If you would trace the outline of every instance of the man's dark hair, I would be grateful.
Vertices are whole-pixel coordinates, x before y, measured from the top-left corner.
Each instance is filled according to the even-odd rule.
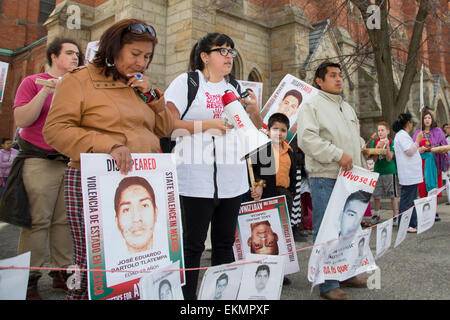
[[[274,124],[275,122],[279,122],[285,124],[288,130],[290,126],[289,118],[284,114],[282,113],[274,113],[269,118],[268,123],[268,127],[269,131],[270,129]]]
[[[156,209],[156,207],[155,194],[153,189],[149,182],[144,178],[136,176],[129,176],[131,177],[126,177],[121,180],[116,190],[114,199],[114,203],[116,214],[117,217],[119,214],[120,199],[124,190],[133,185],[137,185],[141,186],[145,189],[146,189],[149,194],[154,208]]]
[[[54,40],[48,45],[46,53],[47,62],[51,68],[52,64],[52,62],[51,55],[53,54],[57,57],[60,55],[62,47],[64,43],[69,43],[73,44],[78,47],[79,55],[78,66],[81,66],[84,62],[83,56],[79,45],[75,40],[68,38],[57,38]]]
[[[319,85],[316,82],[316,78],[319,78],[325,81],[325,75],[327,74],[328,70],[327,68],[330,67],[336,67],[340,69],[341,71],[341,67],[340,64],[327,61],[322,63],[321,63],[317,69],[316,69],[313,82],[313,86],[317,87],[317,88],[321,89]]]
[[[267,271],[267,272],[270,277],[270,270],[269,266],[264,264],[265,265],[259,265],[256,270],[255,275],[255,276],[261,271],[265,271],[263,270]]]
[[[344,204],[344,209],[351,201],[356,200],[366,203],[368,203],[370,199],[372,194],[363,190],[359,190],[354,192],[347,198],[345,205]]]
[[[227,284],[228,282],[228,275],[226,273],[222,273],[217,279],[216,282],[216,286],[217,284],[220,280],[226,280]]]

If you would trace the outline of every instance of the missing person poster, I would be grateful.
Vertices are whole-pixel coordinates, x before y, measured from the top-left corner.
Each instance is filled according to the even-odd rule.
[[[85,59],[84,64],[86,65],[90,63],[95,57],[96,52],[98,51],[99,45],[99,40],[95,41],[92,41],[87,44],[85,55]]]
[[[360,245],[361,238],[364,233],[360,224],[380,174],[355,166],[349,171],[340,171],[330,198],[314,244],[309,261],[308,270],[308,280],[313,283],[313,287],[327,280],[335,280],[342,281],[361,273],[372,270],[376,267],[373,255],[369,248],[367,239],[364,240],[365,247]],[[360,249],[364,249],[361,256]]]
[[[11,258],[4,259],[0,260],[0,267],[11,268],[9,269],[0,269],[0,300],[26,300],[27,289],[29,278],[29,272],[31,252],[30,251]]]
[[[258,255],[249,254],[247,258],[244,267],[241,284],[237,299],[240,300],[279,300],[280,298],[285,270],[284,270],[286,260],[280,256]]]
[[[234,265],[224,264],[222,265],[214,266],[207,269],[203,277],[199,293],[199,300],[236,300],[239,290],[242,278],[244,268],[244,264]]]
[[[413,206],[401,214],[402,215],[396,218],[401,220],[398,228],[397,237],[394,246],[394,248],[401,244],[404,240],[406,238],[407,230],[408,229],[412,214],[414,207],[415,206]]]
[[[383,255],[387,252],[391,245],[392,238],[393,222],[393,218],[390,219],[377,225],[376,251],[376,259],[380,258]]]
[[[166,265],[174,263],[178,264],[180,280],[184,284],[182,231],[175,162],[172,154],[132,154],[133,168],[126,176],[120,173],[113,158],[106,154],[81,154],[81,172],[87,256],[87,265],[89,270],[108,270],[88,272],[88,290],[90,299],[114,299],[127,300],[140,298],[138,283],[141,277]]]
[[[3,102],[3,98],[5,93],[7,76],[9,64],[5,62],[0,61],[0,103]]]
[[[257,101],[257,105],[260,110],[262,106],[263,96],[263,83],[259,82],[247,81],[241,80],[237,80],[237,81],[241,87],[241,92],[243,92],[246,90],[250,90],[255,94]]]
[[[437,207],[437,195],[433,195],[427,197],[414,200],[414,203],[417,214],[417,235],[428,230],[434,225]]]
[[[290,224],[288,208],[286,202],[285,195],[256,201],[248,202],[242,204],[239,212],[238,219],[235,243],[233,248],[236,261],[246,259],[249,254],[279,255],[286,259],[286,266],[285,270],[286,274],[291,274],[299,271],[299,267],[295,244]]]
[[[179,263],[173,263],[173,264],[162,267],[148,275],[142,277],[139,282],[140,296],[140,300],[184,300],[180,280]]]
[[[261,111],[261,116],[262,116],[265,129],[267,129],[268,120],[272,114],[277,112],[285,114],[289,118],[290,126],[286,139],[289,143],[293,139],[297,131],[297,117],[298,111],[302,104],[313,96],[317,94],[318,90],[312,86],[289,74],[287,74],[282,80]]]

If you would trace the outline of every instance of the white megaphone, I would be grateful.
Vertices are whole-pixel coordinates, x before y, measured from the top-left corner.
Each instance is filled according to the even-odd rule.
[[[223,118],[235,127],[241,143],[241,149],[240,160],[244,160],[260,150],[265,148],[270,145],[271,141],[267,136],[256,128],[236,96],[233,92],[227,90],[222,97],[222,101],[224,106]]]

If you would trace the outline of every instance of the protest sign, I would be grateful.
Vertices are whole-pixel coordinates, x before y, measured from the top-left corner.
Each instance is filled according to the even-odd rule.
[[[411,218],[414,207],[411,207],[411,208],[407,210],[403,213],[396,219],[400,219],[399,228],[398,227],[397,237],[394,246],[394,248],[398,246],[406,237],[407,231]]]
[[[179,263],[173,263],[157,270],[148,275],[144,275],[139,282],[140,296],[140,300],[184,300],[184,299],[181,287],[179,267]]]
[[[237,80],[237,81],[241,87],[241,92],[243,92],[247,89],[250,89],[255,95],[256,96],[258,109],[261,109],[263,98],[263,83],[259,82],[247,81],[241,80]]]
[[[236,265],[223,264],[223,265],[214,266],[208,268],[203,277],[199,293],[199,300],[236,300],[239,290],[242,278],[242,274],[244,269],[244,264]]]
[[[261,111],[261,114],[265,128],[267,129],[268,120],[272,114],[278,112],[283,113],[289,118],[290,126],[286,139],[289,143],[293,139],[296,134],[297,128],[297,117],[298,111],[302,104],[318,93],[317,89],[297,78],[289,74],[287,74],[281,81]]]
[[[314,286],[328,280],[336,280],[343,281],[358,274],[371,270],[376,267],[372,253],[367,246],[363,246],[364,250],[362,258],[358,249],[358,244],[363,233],[360,223],[376,184],[379,174],[354,165],[352,171],[340,171],[330,198],[314,244],[315,246],[312,250],[308,266],[308,279]],[[328,252],[321,263],[321,251],[325,248]]]
[[[86,65],[92,61],[94,59],[95,55],[98,50],[99,46],[99,40],[95,41],[92,41],[88,43],[86,48],[84,65]]]
[[[246,259],[248,254],[279,255],[286,259],[286,266],[285,270],[286,274],[294,273],[299,271],[299,266],[293,237],[289,219],[289,214],[285,196],[278,196],[257,201],[247,202],[242,204],[239,212],[237,226],[235,243],[233,247],[235,258],[237,260]]]
[[[390,246],[391,246],[392,236],[393,223],[393,219],[392,218],[390,219],[377,225],[376,251],[376,259],[377,259],[386,253]]]
[[[434,225],[437,207],[437,195],[433,195],[427,197],[414,200],[414,204],[416,209],[417,215],[417,235],[428,230]]]
[[[152,272],[168,264],[177,263],[179,269],[183,269],[182,231],[175,160],[172,154],[132,154],[134,168],[126,175],[122,175],[118,170],[115,162],[111,156],[106,154],[81,154],[81,181],[83,198],[87,260],[88,269],[95,271],[88,273],[89,299],[139,299],[138,281],[147,272]],[[184,272],[180,271],[181,282],[184,283]],[[110,272],[97,271],[106,269]]]
[[[264,255],[260,255],[248,254],[246,260],[249,263],[244,264],[244,268],[242,276],[242,280],[237,299],[240,300],[279,300],[281,294],[285,264],[285,260],[282,256]]]
[[[0,103],[3,102],[4,92],[5,94],[7,76],[9,64],[5,62],[0,61]]]
[[[0,300],[25,300],[26,298],[28,281],[29,279],[29,272],[31,252],[27,252],[11,258],[0,260],[0,267],[11,267],[11,269],[0,269]],[[15,268],[27,268],[25,269],[13,269]]]

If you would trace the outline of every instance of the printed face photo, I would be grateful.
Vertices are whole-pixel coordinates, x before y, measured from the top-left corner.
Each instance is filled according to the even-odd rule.
[[[343,209],[341,216],[340,235],[345,235],[356,232],[366,209],[367,209],[368,203],[370,199],[371,194],[361,190],[360,190],[353,193],[348,197]]]
[[[383,230],[382,228],[381,235],[381,244],[382,248],[386,248],[387,246],[387,230],[385,227]]]
[[[216,285],[214,295],[213,300],[219,300],[223,298],[223,296],[224,292],[227,287],[228,283],[228,277],[226,273],[224,273],[220,275],[216,281]]]
[[[358,245],[358,257],[362,257],[363,256],[364,250],[365,238],[363,237],[359,240]]]
[[[123,237],[130,253],[142,252],[153,248],[153,237],[155,225],[157,218],[157,210],[155,202],[155,196],[153,190],[148,181],[140,177],[127,177],[121,181],[116,191],[115,201],[116,219],[117,226]]]
[[[279,251],[278,244],[278,236],[272,229],[269,221],[265,220],[264,221],[253,223],[251,225],[251,235],[247,242],[250,249],[251,253],[257,254],[278,255]]]
[[[258,292],[259,292],[265,289],[270,276],[270,270],[269,266],[265,265],[259,265],[256,271],[255,278],[255,287]]]
[[[169,281],[165,279],[166,280],[162,280],[159,285],[159,300],[173,300],[172,288],[170,283]]]

